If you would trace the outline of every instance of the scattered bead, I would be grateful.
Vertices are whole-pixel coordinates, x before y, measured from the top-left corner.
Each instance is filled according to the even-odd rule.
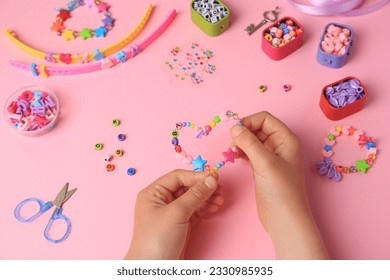
[[[109,172],[113,171],[115,169],[115,165],[114,164],[110,164],[110,163],[106,165],[106,170]]]
[[[118,148],[115,152],[115,154],[117,157],[121,157],[123,154],[123,150],[119,149]]]
[[[287,92],[291,90],[291,85],[285,84],[283,86],[284,91]]]
[[[136,170],[133,168],[128,168],[127,171],[127,175],[132,176],[136,173]]]
[[[112,120],[113,127],[114,126],[119,126],[120,124],[120,120],[116,119]]]
[[[259,85],[258,89],[260,93],[261,92],[265,92],[266,90],[266,86],[264,85]]]
[[[112,157],[113,159],[112,155],[106,155],[104,159],[106,162],[111,161]]]
[[[120,134],[117,136],[117,140],[120,141],[124,141],[126,139],[126,135],[122,134]]]
[[[103,148],[103,144],[99,143],[96,143],[95,146],[95,150],[102,150]]]

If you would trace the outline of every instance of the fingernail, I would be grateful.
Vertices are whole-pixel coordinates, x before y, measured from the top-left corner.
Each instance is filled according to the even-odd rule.
[[[216,179],[211,176],[207,176],[205,179],[205,181],[204,181],[206,185],[209,189],[215,189],[217,187],[217,183]]]

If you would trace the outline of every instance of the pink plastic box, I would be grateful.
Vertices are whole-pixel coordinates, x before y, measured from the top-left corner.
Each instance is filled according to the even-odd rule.
[[[292,53],[301,47],[303,40],[304,29],[302,25],[292,17],[284,17],[266,29],[263,30],[262,35],[262,49],[271,59],[276,60],[280,60],[284,58]],[[277,40],[274,38],[279,38],[282,44],[275,44]],[[280,38],[279,30],[280,28],[283,32],[283,34]],[[291,31],[295,32],[295,36],[291,36],[292,32]],[[284,39],[290,36],[290,39]],[[289,29],[288,33],[285,28]],[[276,32],[272,32],[276,30]]]

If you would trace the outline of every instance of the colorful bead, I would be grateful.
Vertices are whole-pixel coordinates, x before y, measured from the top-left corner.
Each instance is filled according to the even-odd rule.
[[[173,137],[177,137],[176,138],[180,135],[179,134],[177,130],[173,130],[171,133],[172,138]]]
[[[331,134],[329,134],[325,140],[326,144],[322,150],[322,154],[324,159],[316,163],[316,166],[320,175],[327,175],[329,179],[332,179],[336,181],[341,181],[341,172],[346,174],[359,172],[366,173],[368,169],[372,167],[373,164],[376,157],[375,155],[377,151],[374,147],[375,143],[372,141],[373,137],[368,137],[363,131],[357,130],[349,126],[341,127],[342,126],[337,126],[330,129]],[[341,133],[344,135],[351,135],[358,140],[359,147],[366,147],[368,151],[368,155],[367,159],[357,160],[355,162],[356,166],[344,167],[340,165],[337,165],[332,162],[331,157],[333,154],[332,147],[335,143],[335,138],[341,135]]]
[[[103,148],[103,144],[99,143],[96,143],[95,146],[95,150],[102,150]]]
[[[115,152],[115,154],[117,157],[121,157],[123,154],[123,150],[119,149],[118,148]]]
[[[119,119],[116,119],[112,120],[112,125],[115,126],[119,126],[120,124],[120,120]]]
[[[127,169],[127,173],[129,176],[133,176],[136,172],[137,171],[133,168],[129,168]]]
[[[114,164],[110,164],[110,163],[106,165],[106,170],[109,172],[113,171],[115,169],[115,165]]]
[[[111,161],[112,157],[112,155],[106,155],[104,159],[106,162]]]
[[[215,123],[219,123],[221,120],[219,116],[215,116],[213,120],[214,120]]]
[[[291,90],[291,85],[285,84],[283,86],[284,91],[287,92]]]
[[[172,145],[174,145],[174,146],[179,144],[179,141],[177,137],[173,137],[171,141]]]
[[[124,141],[126,139],[126,135],[122,134],[120,134],[117,136],[117,140],[120,141]]]
[[[294,21],[290,19],[286,19],[276,25],[273,26],[264,31],[264,37],[267,41],[271,43],[273,47],[277,47],[276,48],[284,46],[297,37],[302,34],[302,30]],[[285,23],[288,21],[290,24]]]
[[[264,85],[259,85],[258,89],[260,93],[261,92],[265,92],[266,90],[266,86]]]

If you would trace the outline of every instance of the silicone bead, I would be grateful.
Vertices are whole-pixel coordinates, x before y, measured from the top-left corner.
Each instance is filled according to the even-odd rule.
[[[178,137],[179,135],[178,131],[177,130],[173,130],[171,133],[171,136],[174,137]]]
[[[174,146],[179,144],[179,141],[177,137],[173,137],[171,141],[172,145],[174,145]]]
[[[215,123],[219,123],[221,120],[219,116],[215,116],[213,120],[214,120]]]
[[[118,157],[121,157],[123,154],[123,150],[119,149],[115,151],[115,155]]]
[[[119,126],[120,125],[120,121],[118,119],[114,119],[112,122],[113,126]]]
[[[124,141],[126,138],[127,137],[123,134],[119,134],[117,137],[117,140],[120,141]]]
[[[127,169],[127,173],[129,176],[133,176],[136,172],[137,171],[133,168],[129,168]]]
[[[265,92],[266,90],[266,86],[264,85],[259,85],[258,89],[260,93],[261,92]]]
[[[180,145],[175,145],[175,151],[178,153],[182,152],[182,149]]]
[[[112,155],[106,155],[104,159],[106,162],[111,161],[112,157]]]
[[[109,172],[113,171],[115,169],[115,165],[109,163],[109,164],[106,165],[106,170]]]

